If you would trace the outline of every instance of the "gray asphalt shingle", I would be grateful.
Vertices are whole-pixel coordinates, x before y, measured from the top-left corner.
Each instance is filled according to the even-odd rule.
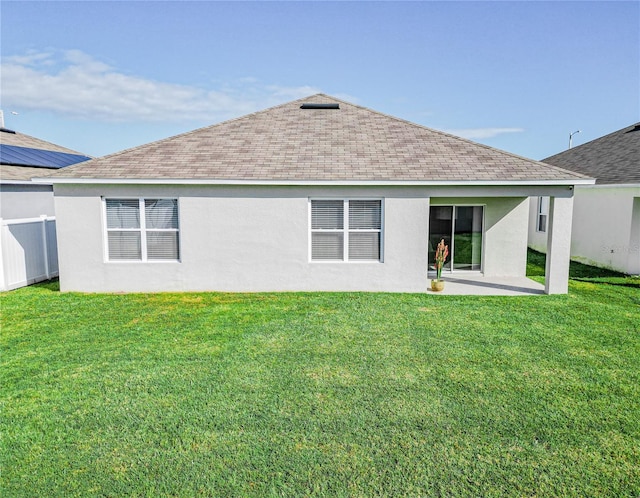
[[[544,159],[543,162],[596,178],[596,184],[640,184],[640,122],[589,142]]]
[[[18,166],[6,165],[0,165],[0,180],[5,181],[21,181],[30,180],[31,178],[48,176],[59,170],[57,169],[51,168]]]
[[[242,117],[69,167],[55,174],[56,178],[101,179],[174,179],[260,181],[501,181],[576,180],[585,179],[582,175],[518,156],[396,118],[322,94],[318,94]],[[325,104],[338,102],[340,109],[300,109],[304,102]]]

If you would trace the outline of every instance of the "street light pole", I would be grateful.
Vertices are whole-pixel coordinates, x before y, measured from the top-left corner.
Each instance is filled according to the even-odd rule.
[[[581,132],[581,130],[578,130],[571,133],[570,132],[569,139],[569,149],[573,148],[572,147],[572,139],[573,135],[574,135]]]

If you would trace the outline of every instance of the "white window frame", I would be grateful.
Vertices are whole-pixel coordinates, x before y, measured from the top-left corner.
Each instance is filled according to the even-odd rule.
[[[548,224],[550,198],[548,197],[538,196],[538,202],[536,218],[536,232],[546,233]],[[543,215],[544,217],[544,223],[541,223]],[[546,198],[546,203],[544,202]]]
[[[166,264],[181,262],[182,253],[181,244],[181,236],[180,203],[178,198],[174,197],[157,196],[141,197],[119,196],[109,196],[107,197],[102,197],[103,223],[105,237],[103,245],[105,262],[112,263],[153,263]],[[108,228],[107,213],[107,200],[138,200],[139,204],[139,208],[140,228]],[[177,228],[165,229],[146,229],[146,211],[145,200],[172,200],[176,201],[177,213]],[[141,259],[111,259],[109,253],[109,231],[127,231],[140,233],[141,253]],[[146,234],[149,232],[176,232],[178,235],[177,239],[179,259],[148,259],[147,250],[147,239]]]
[[[384,198],[376,197],[368,197],[364,198],[352,197],[348,198],[324,197],[314,197],[308,199],[308,223],[309,231],[308,258],[309,262],[316,264],[347,264],[378,264],[384,262],[384,237],[385,215],[385,207]],[[343,201],[343,229],[312,229],[312,201],[326,201]],[[380,201],[380,229],[350,229],[349,224],[349,205],[350,201]],[[343,233],[343,255],[342,259],[326,259],[320,260],[312,258],[312,243],[313,233]],[[349,259],[349,233],[379,233],[379,259]]]

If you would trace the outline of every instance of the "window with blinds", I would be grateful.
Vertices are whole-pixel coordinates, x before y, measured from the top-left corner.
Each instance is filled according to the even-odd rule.
[[[537,232],[546,232],[547,226],[547,221],[549,209],[549,197],[538,197],[537,221],[536,228]]]
[[[105,199],[107,227],[108,260],[141,261],[167,260],[172,261],[179,260],[180,254],[179,245],[178,207],[177,199]]]
[[[382,200],[311,200],[311,260],[316,261],[381,261],[382,204]]]

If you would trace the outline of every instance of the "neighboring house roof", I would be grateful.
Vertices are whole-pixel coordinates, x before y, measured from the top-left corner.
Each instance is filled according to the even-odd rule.
[[[20,165],[29,166],[53,168],[59,168],[67,166],[91,159],[90,157],[82,155],[53,151],[0,144],[0,164]]]
[[[318,94],[242,117],[69,167],[53,175],[56,180],[128,180],[151,181],[156,180],[222,182],[444,182],[593,182],[587,177],[437,131],[322,94]]]
[[[27,181],[34,177],[40,177],[47,176],[57,169],[91,159],[91,158],[70,149],[27,135],[4,128],[0,128],[0,180],[5,181]]]
[[[543,162],[590,176],[596,178],[596,184],[640,184],[640,123],[632,125],[581,145],[544,159]]]
[[[6,165],[0,165],[0,179],[2,182],[11,181],[22,181],[20,182],[28,181],[36,177],[46,177],[57,171],[57,168],[30,167]]]

